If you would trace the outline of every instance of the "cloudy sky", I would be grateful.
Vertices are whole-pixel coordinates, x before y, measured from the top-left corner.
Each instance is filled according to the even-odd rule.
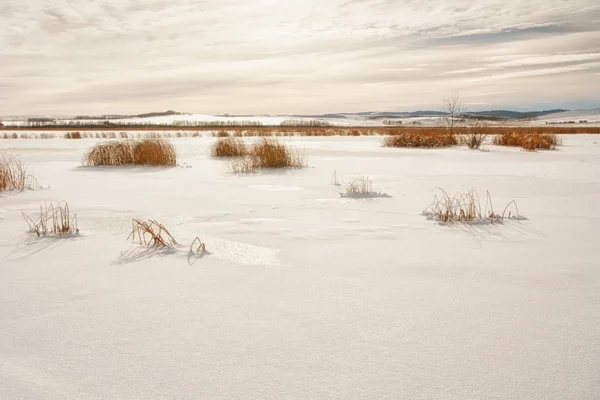
[[[443,94],[458,92],[470,110],[497,108],[531,109],[600,107],[600,0],[294,0],[0,0],[0,115],[39,114],[132,113],[170,109],[201,113],[315,113],[353,111],[439,109]]]

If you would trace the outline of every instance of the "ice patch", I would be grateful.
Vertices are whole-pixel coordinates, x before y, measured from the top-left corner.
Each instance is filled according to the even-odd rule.
[[[207,250],[209,250],[213,257],[234,262],[238,264],[265,266],[279,266],[279,261],[277,257],[277,250],[270,248],[256,246],[240,242],[236,242],[215,238],[206,238]]]

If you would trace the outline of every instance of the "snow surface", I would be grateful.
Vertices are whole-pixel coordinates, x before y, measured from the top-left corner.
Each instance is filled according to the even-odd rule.
[[[595,124],[600,123],[600,108],[593,109],[575,110],[555,113],[540,117],[537,120],[544,123],[549,122],[555,123],[560,122],[577,121],[575,122],[583,121],[587,121],[587,124]]]
[[[564,136],[564,145],[557,151],[531,153],[488,145],[489,152],[471,151],[463,147],[430,150],[382,148],[376,137],[294,138],[285,141],[307,149],[309,169],[236,176],[223,172],[224,161],[207,157],[211,138],[174,139],[181,161],[192,168],[84,168],[79,165],[84,151],[98,140],[2,140],[0,146],[33,167],[45,190],[0,194],[0,397],[4,399],[292,399],[596,399],[600,390],[600,137],[589,135]],[[437,186],[451,193],[476,188],[482,196],[489,189],[497,212],[513,198],[527,220],[499,225],[439,225],[420,214],[431,202]],[[58,239],[31,237],[20,212],[35,213],[43,202],[55,202],[66,199],[79,219],[80,237]],[[126,240],[133,218],[154,218],[166,225],[183,247],[154,253],[134,247]],[[339,197],[340,186],[332,185],[333,170],[342,185],[360,175],[370,176],[374,190],[389,194],[392,198],[352,199]],[[210,253],[201,258],[188,257],[186,248],[197,235],[204,241]]]

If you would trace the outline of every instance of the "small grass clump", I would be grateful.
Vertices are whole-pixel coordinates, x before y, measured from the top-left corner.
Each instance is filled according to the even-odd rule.
[[[79,230],[77,224],[77,214],[75,214],[71,217],[69,206],[66,201],[61,201],[56,207],[51,204],[40,206],[40,212],[37,216],[33,218],[22,212],[22,214],[29,227],[29,231],[37,234],[38,237],[45,236],[51,234],[57,235],[78,234]]]
[[[244,156],[248,154],[248,148],[243,140],[238,137],[228,137],[219,139],[210,147],[210,153],[212,157],[240,157]]]
[[[372,192],[372,184],[371,180],[367,177],[360,176],[353,181],[347,183],[345,189],[345,193],[348,195],[367,194]]]
[[[129,140],[103,142],[97,144],[86,153],[83,160],[83,164],[87,166],[110,166],[133,165],[162,166],[176,166],[176,151],[173,145],[169,141],[162,139],[127,139]]]
[[[132,238],[133,242],[135,242],[137,237],[140,245],[147,245],[159,247],[170,247],[176,245],[177,242],[164,225],[154,220],[142,221],[144,220],[132,219],[132,230],[128,238]]]
[[[401,131],[394,135],[386,136],[383,140],[383,147],[410,148],[436,148],[453,146],[458,144],[458,140],[456,135],[448,132],[437,133],[433,133],[414,131]]]
[[[556,149],[556,147],[562,144],[560,137],[553,133],[538,132],[534,133],[522,133],[511,131],[498,134],[494,137],[494,145],[516,147],[520,147],[528,151],[534,151],[542,149],[545,150],[551,150]]]
[[[40,186],[36,178],[31,174],[29,172],[28,168],[19,160],[8,154],[0,153],[0,192],[5,191],[22,191],[28,189],[38,189]]]
[[[150,219],[146,221],[137,219],[132,219],[132,229],[127,239],[131,238],[134,244],[137,241],[140,246],[144,245],[153,248],[172,248],[179,245],[178,243],[165,226],[155,220]],[[196,237],[188,249],[190,254],[202,255],[206,250],[206,245],[201,241],[199,237]]]
[[[451,223],[455,222],[470,223],[483,223],[488,222],[492,223],[504,220],[505,217],[521,220],[516,202],[513,199],[505,208],[501,215],[495,213],[489,191],[487,193],[485,207],[482,208],[479,196],[476,190],[472,189],[465,193],[457,193],[452,197],[445,191],[439,188],[440,196],[436,194],[431,204],[422,214],[427,217],[443,223]],[[511,205],[514,205],[517,214],[516,218],[512,216],[512,210],[509,209]]]
[[[339,194],[341,197],[352,198],[377,198],[382,197],[387,198],[392,197],[386,193],[377,192],[373,191],[372,186],[372,181],[367,177],[362,176],[358,176],[354,181],[349,182],[345,184],[345,192]]]

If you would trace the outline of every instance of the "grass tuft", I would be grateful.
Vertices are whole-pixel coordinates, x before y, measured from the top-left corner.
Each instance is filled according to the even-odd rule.
[[[132,238],[133,242],[135,242],[137,237],[140,245],[147,245],[159,247],[170,247],[176,245],[177,242],[164,225],[161,224],[154,220],[142,221],[144,220],[132,219],[132,229],[127,239]]]
[[[364,195],[365,194],[372,193],[372,184],[371,180],[367,177],[359,176],[354,181],[346,183],[345,192],[348,195],[356,195],[360,194]]]
[[[79,230],[77,224],[77,215],[75,214],[71,217],[69,206],[66,201],[61,201],[55,208],[52,204],[40,206],[40,212],[37,216],[33,218],[22,212],[22,214],[26,222],[28,223],[30,232],[36,233],[38,237],[45,236],[49,234],[59,235],[74,234],[78,234]]]
[[[103,142],[97,144],[93,147],[84,155],[83,164],[87,166],[109,166],[132,165],[167,166],[176,166],[176,151],[173,145],[169,141],[162,139],[143,139],[135,140],[133,139],[129,140]]]
[[[439,222],[448,223],[460,222],[465,223],[487,222],[494,223],[502,220],[506,217],[521,220],[516,202],[513,199],[505,208],[501,215],[494,213],[491,196],[488,190],[486,193],[486,202],[483,208],[481,206],[480,198],[476,190],[472,189],[465,193],[457,193],[451,197],[447,192],[442,189],[438,189],[440,193],[439,198],[436,193],[431,204],[422,214]],[[509,209],[511,205],[514,205],[517,214],[516,218],[512,216],[512,210]]]
[[[4,153],[0,153],[0,191],[22,191],[28,189],[39,189],[40,186],[37,180],[33,175],[29,173],[28,169],[21,161],[10,155]]]
[[[238,137],[219,138],[210,148],[210,153],[212,157],[239,157],[244,156],[248,154],[248,149],[244,141]]]

